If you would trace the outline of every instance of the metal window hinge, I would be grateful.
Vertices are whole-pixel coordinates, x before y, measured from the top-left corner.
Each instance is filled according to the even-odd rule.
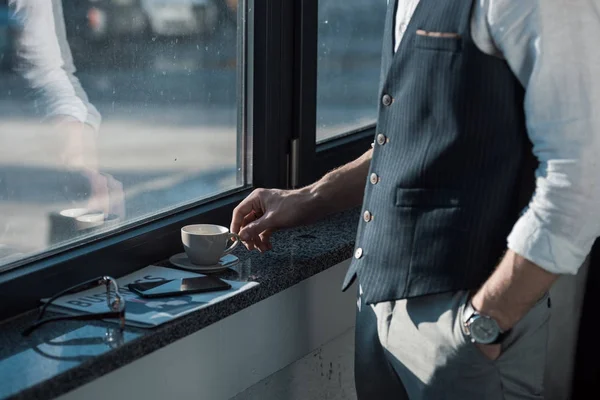
[[[297,188],[299,181],[299,162],[300,140],[297,138],[293,138],[290,143],[290,155],[288,159],[289,163],[288,172],[289,170],[289,183],[291,188],[293,189]]]

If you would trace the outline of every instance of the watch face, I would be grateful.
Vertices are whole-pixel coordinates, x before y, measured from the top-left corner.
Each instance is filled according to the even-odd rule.
[[[497,324],[493,319],[484,316],[480,316],[473,320],[469,328],[471,336],[475,342],[483,344],[487,344],[491,343],[495,341],[499,334],[499,328]]]

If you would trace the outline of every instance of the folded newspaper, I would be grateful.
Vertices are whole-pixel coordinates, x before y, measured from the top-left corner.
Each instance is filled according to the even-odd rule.
[[[224,280],[232,286],[229,290],[151,299],[145,299],[130,291],[126,286],[131,283],[176,279],[203,276],[202,274],[151,265],[117,280],[121,293],[126,300],[126,324],[137,327],[148,328],[154,327],[233,296],[258,285],[258,282],[243,282]],[[64,296],[56,300],[49,306],[47,310],[69,314],[94,313],[107,311],[106,298],[106,290],[104,286],[97,287],[77,293]],[[48,298],[41,301],[46,302]]]

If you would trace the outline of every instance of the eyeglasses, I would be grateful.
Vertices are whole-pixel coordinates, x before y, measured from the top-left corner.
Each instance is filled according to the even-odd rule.
[[[122,330],[125,325],[125,308],[126,302],[119,290],[118,285],[115,279],[109,276],[102,276],[82,283],[69,288],[62,291],[52,297],[43,305],[35,322],[29,327],[23,331],[22,335],[27,336],[41,326],[51,322],[70,320],[88,321],[92,320],[113,319],[118,319]],[[49,305],[58,298],[67,294],[88,289],[100,285],[106,285],[106,298],[109,311],[105,312],[76,315],[69,315],[59,316],[42,319],[43,316]]]

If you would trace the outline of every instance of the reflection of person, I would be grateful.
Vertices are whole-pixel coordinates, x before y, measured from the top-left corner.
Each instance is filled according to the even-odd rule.
[[[124,211],[122,185],[111,176],[99,170],[97,155],[96,137],[102,118],[97,110],[89,101],[87,96],[75,74],[75,69],[66,36],[61,0],[42,1],[34,0],[8,0],[9,8],[19,24],[15,40],[16,59],[15,70],[24,77],[33,95],[37,107],[62,147],[61,159],[65,167],[82,175],[90,184],[88,208],[102,211],[106,214],[115,214],[123,217]]]
[[[600,48],[594,43],[600,34],[597,5],[593,2],[579,2],[574,8],[557,1],[482,0],[478,1],[390,0],[385,29],[377,129],[373,149],[310,186],[296,190],[256,190],[234,210],[230,231],[239,234],[249,249],[270,250],[271,231],[313,221],[332,212],[362,204],[355,253],[343,289],[358,278],[360,295],[356,331],[356,386],[360,399],[521,399],[542,397],[550,302],[547,293],[560,274],[576,274],[599,233],[600,198],[596,157],[600,150],[598,111],[600,106]],[[534,183],[534,158],[527,142],[529,138],[539,165]]]

